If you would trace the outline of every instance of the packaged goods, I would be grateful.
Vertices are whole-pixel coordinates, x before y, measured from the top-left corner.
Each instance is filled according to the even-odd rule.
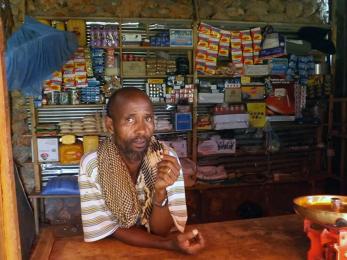
[[[74,32],[78,38],[79,46],[86,46],[86,28],[85,21],[83,20],[71,19],[66,22],[67,31]]]
[[[92,152],[97,150],[99,143],[99,137],[97,136],[84,136],[83,141],[83,147],[84,153],[87,153]]]
[[[62,143],[59,147],[59,153],[60,163],[63,164],[77,164],[79,163],[81,158],[83,155],[83,144],[79,141],[74,142],[76,143],[70,144],[64,144]]]

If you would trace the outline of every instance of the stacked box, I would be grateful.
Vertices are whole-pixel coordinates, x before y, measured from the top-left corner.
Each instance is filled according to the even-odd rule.
[[[218,56],[227,57],[229,57],[230,43],[230,39],[231,35],[230,31],[222,30],[220,31],[221,35],[220,39],[219,44]]]
[[[211,28],[208,24],[201,23],[198,30],[198,41],[196,55],[196,71],[199,73],[203,74],[205,73],[205,69],[207,56],[207,51],[209,47],[209,37]]]
[[[241,34],[241,42],[243,57],[243,64],[245,64],[249,65],[253,64],[253,44],[250,30],[244,30],[240,32]]]
[[[262,60],[260,59],[259,58],[259,53],[261,49],[261,44],[262,38],[261,29],[260,27],[256,27],[251,29],[251,34],[253,45],[253,63],[256,64],[262,64]]]
[[[243,58],[241,44],[241,33],[238,31],[232,31],[231,34],[231,52],[232,62],[233,64],[239,71],[242,70],[243,64]]]

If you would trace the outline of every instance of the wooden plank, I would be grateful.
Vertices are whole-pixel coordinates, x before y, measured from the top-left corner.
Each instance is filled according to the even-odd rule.
[[[34,171],[35,189],[36,193],[41,191],[41,180],[40,167],[38,159],[38,146],[36,133],[37,121],[37,114],[35,111],[34,103],[32,97],[30,100],[31,125],[32,145],[32,154]]]
[[[2,242],[6,240],[4,238],[5,236],[3,226],[4,221],[2,212],[4,212],[2,202],[2,198],[3,190],[2,192],[2,187],[0,184],[0,259],[5,259],[5,244]],[[1,155],[0,157],[0,168],[1,166]]]
[[[206,239],[207,245],[205,249],[195,256],[187,256],[177,252],[150,248],[144,248],[131,246],[111,238],[107,238],[93,243],[84,243],[82,236],[56,238],[52,251],[50,255],[50,260],[59,259],[164,259],[236,259],[240,260],[245,259],[305,259],[309,245],[309,242],[303,230],[303,221],[298,215],[291,215],[268,218],[262,218],[214,223],[188,226],[186,230],[191,230],[196,227]],[[233,194],[229,192],[228,195]]]
[[[49,229],[44,229],[41,234],[40,233],[39,239],[35,247],[30,259],[33,260],[45,260],[49,259],[50,254],[53,247],[55,238],[54,235],[53,231]]]
[[[0,18],[0,97],[0,141],[1,139],[0,154],[1,161],[0,170],[0,199],[1,203],[0,210],[0,235],[0,242],[3,254],[3,259],[11,259],[9,260],[21,259],[21,252],[18,217],[16,196],[15,191],[15,184],[14,179],[11,134],[10,124],[9,101],[5,70],[5,63],[3,55],[5,49],[3,40],[4,38],[2,21]]]

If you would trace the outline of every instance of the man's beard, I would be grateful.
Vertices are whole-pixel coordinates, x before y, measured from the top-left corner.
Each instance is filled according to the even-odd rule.
[[[142,160],[146,153],[147,152],[150,141],[150,138],[143,138],[146,142],[145,149],[144,149],[141,151],[135,151],[131,149],[131,146],[135,139],[139,138],[137,137],[132,139],[131,139],[124,142],[121,145],[116,142],[116,144],[118,147],[122,155],[126,157],[126,159],[130,160],[131,161],[138,161]]]

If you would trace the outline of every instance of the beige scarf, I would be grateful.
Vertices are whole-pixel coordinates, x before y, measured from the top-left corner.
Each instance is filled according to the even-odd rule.
[[[104,142],[99,145],[97,153],[98,173],[98,180],[102,189],[102,194],[106,204],[109,209],[116,218],[120,227],[129,228],[135,224],[140,216],[141,220],[141,224],[146,225],[149,219],[152,207],[151,200],[157,172],[156,164],[161,160],[160,154],[162,150],[161,144],[153,137],[151,140],[149,147],[143,159],[140,169],[140,174],[143,174],[144,179],[145,203],[143,207],[139,203],[135,186],[132,181],[130,174],[127,167],[121,157],[118,149],[112,140],[112,138],[106,138]]]

